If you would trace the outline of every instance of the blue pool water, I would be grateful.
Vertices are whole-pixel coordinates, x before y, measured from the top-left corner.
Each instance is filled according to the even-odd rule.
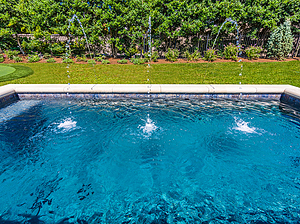
[[[154,100],[149,104],[147,100],[91,101],[38,101],[21,101],[0,110],[1,119],[0,124],[0,223],[295,223],[300,221],[300,123],[295,111],[282,109],[278,101],[241,101],[219,100],[198,101]]]

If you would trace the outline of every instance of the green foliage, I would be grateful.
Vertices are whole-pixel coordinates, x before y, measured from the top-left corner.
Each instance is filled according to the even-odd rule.
[[[159,56],[157,51],[153,51],[151,55],[151,61],[155,62],[159,62],[158,61]]]
[[[192,54],[188,51],[188,50],[184,52],[184,56],[187,60],[188,61],[196,61],[200,59],[201,55],[199,51],[198,50],[197,48]]]
[[[103,59],[102,62],[102,64],[110,64],[110,61],[108,60]]]
[[[29,55],[27,59],[29,63],[37,62],[40,61],[40,57],[37,55],[30,55],[30,57]]]
[[[153,51],[151,55],[151,61],[156,62],[158,61],[159,56],[157,51]],[[145,62],[149,62],[150,61],[150,57],[149,54],[146,54],[145,57]]]
[[[95,61],[99,62],[103,61],[106,57],[103,55],[99,56],[94,58]]]
[[[96,64],[96,61],[92,59],[90,59],[87,61],[89,65],[90,63],[92,65]]]
[[[21,57],[17,56],[13,56],[13,60],[16,62],[22,62],[23,60]]]
[[[49,58],[48,60],[47,58],[47,63],[55,63],[57,61],[53,58]]]
[[[270,57],[274,57],[279,60],[282,60],[287,57],[290,52],[291,52],[293,45],[293,37],[291,31],[291,22],[288,20],[285,22],[272,32],[270,37],[268,41],[267,47],[268,53],[266,54]]]
[[[62,63],[74,63],[73,59],[69,58],[64,58],[66,59],[63,59]]]
[[[120,64],[127,64],[128,62],[128,60],[124,59],[120,59],[122,60],[118,60],[117,63]]]
[[[50,45],[50,49],[53,54],[56,55],[60,55],[66,51],[65,48],[62,43],[54,43]]]
[[[0,54],[0,63],[4,62],[5,59],[4,58],[3,54]]]
[[[231,59],[237,61],[239,48],[237,48],[239,47],[231,43],[229,45],[225,46],[223,53],[223,57],[226,59]]]
[[[20,52],[15,50],[11,51],[13,50],[8,50],[4,52],[7,58],[11,59],[11,60],[19,54]]]
[[[261,51],[262,53],[262,48],[260,47],[255,46],[251,46],[245,49],[245,51],[246,55],[249,60],[256,59],[258,59],[260,56]]]
[[[65,43],[55,40],[52,35],[57,34],[63,36],[68,36],[68,20],[76,13],[84,29],[92,50],[96,51],[101,50],[105,51],[106,44],[110,45],[114,57],[123,54],[130,57],[143,49],[143,43],[147,44],[148,38],[148,19],[151,15],[152,37],[159,37],[152,40],[152,45],[161,55],[169,48],[179,48],[173,43],[178,42],[179,37],[192,38],[190,46],[197,46],[197,39],[202,36],[214,36],[226,18],[230,17],[239,23],[240,32],[249,34],[254,37],[261,33],[268,32],[277,28],[278,24],[286,19],[290,19],[293,33],[299,32],[300,11],[299,0],[268,0],[234,1],[229,0],[215,1],[209,0],[205,1],[177,0],[145,0],[141,1],[137,0],[116,1],[108,0],[78,1],[66,0],[62,1],[48,0],[29,0],[16,1],[0,0],[0,51],[6,49],[14,49],[20,46],[27,52],[36,51],[58,55],[65,52]],[[72,54],[81,54],[87,51],[83,32],[78,21],[74,20],[70,26]],[[236,33],[234,25],[227,23],[221,31],[220,36],[226,36],[230,33]],[[33,34],[33,38],[24,38],[15,34]]]
[[[216,50],[214,49],[207,49],[209,50],[205,51],[204,56],[204,60],[211,62],[209,61],[215,61],[217,59]]]
[[[147,59],[139,58],[131,58],[131,60],[130,60],[133,64],[137,65],[144,64],[145,63]]]
[[[51,54],[47,53],[46,52],[43,56],[44,59],[50,59],[51,58]]]
[[[165,56],[167,61],[174,62],[178,60],[179,55],[179,51],[176,49],[170,49],[169,47],[168,51]]]
[[[87,60],[86,56],[80,57],[81,56],[76,56],[76,61],[79,62],[87,62]]]

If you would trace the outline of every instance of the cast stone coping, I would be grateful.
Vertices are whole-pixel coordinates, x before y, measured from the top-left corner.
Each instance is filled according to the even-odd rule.
[[[290,96],[294,97],[298,99],[300,99],[300,88],[289,88],[285,89],[284,93]]]
[[[16,93],[14,89],[8,86],[4,86],[0,88],[0,98],[3,98],[9,95],[15,94]]]
[[[226,85],[220,84],[204,85],[182,84],[69,84],[71,85],[65,84],[11,84],[0,87],[0,94],[7,94],[15,92],[18,93],[126,93],[139,93],[144,94],[148,93],[169,94],[182,94],[186,93],[205,94],[235,94],[239,93],[266,94],[268,93],[273,94],[281,94],[287,90],[297,96],[300,96],[300,88],[289,85]]]

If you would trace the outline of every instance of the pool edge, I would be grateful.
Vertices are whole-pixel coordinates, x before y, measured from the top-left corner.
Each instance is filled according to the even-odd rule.
[[[3,104],[11,100],[34,98],[63,98],[67,97],[78,98],[146,98],[150,96],[153,98],[178,98],[185,99],[194,98],[207,99],[211,98],[248,99],[275,99],[298,108],[300,107],[300,88],[289,85],[229,85],[217,84],[205,85],[183,84],[107,84],[31,84],[10,84],[5,86],[0,87],[0,103]]]

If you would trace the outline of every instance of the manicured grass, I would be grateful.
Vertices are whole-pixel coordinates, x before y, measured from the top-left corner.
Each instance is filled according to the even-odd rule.
[[[250,63],[244,62],[209,63],[171,64],[154,64],[148,69],[146,65],[96,65],[94,66],[86,64],[72,64],[69,69],[70,77],[68,79],[66,64],[46,64],[42,63],[24,64],[33,70],[34,74],[26,77],[7,82],[1,82],[0,85],[12,83],[27,84],[64,84],[68,83],[75,84],[87,84],[91,83],[108,84],[143,84],[148,83],[146,79],[150,79],[152,84],[239,84],[240,81],[243,84],[289,84],[300,87],[300,61],[284,62]],[[243,64],[243,70],[240,69]],[[242,76],[238,75],[242,72]]]
[[[0,70],[0,77],[7,75],[15,71],[16,69],[10,66],[5,66],[1,65]]]
[[[16,80],[22,78],[32,75],[34,72],[31,68],[18,64],[10,64],[8,65],[0,65],[0,84],[1,84],[6,81]]]

